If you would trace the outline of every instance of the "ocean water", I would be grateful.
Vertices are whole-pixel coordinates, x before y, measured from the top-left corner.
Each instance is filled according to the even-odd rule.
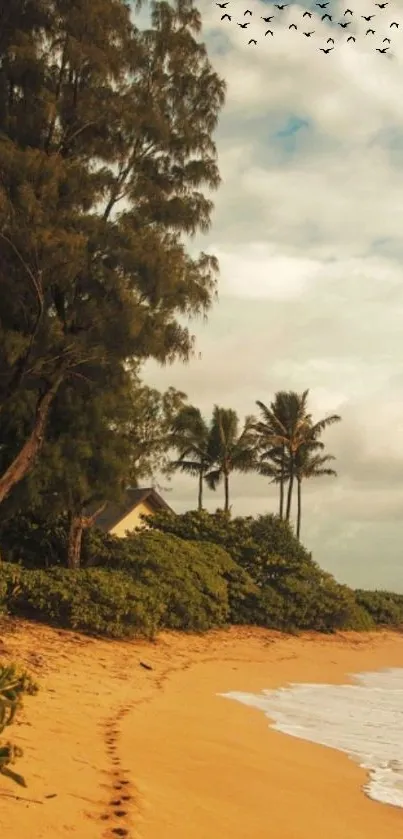
[[[373,672],[352,675],[353,684],[338,685],[294,683],[277,690],[265,690],[260,694],[233,692],[219,695],[262,710],[269,718],[271,727],[279,731],[296,737],[343,751],[368,771],[368,780],[363,790],[369,797],[378,801],[403,808],[403,667]]]

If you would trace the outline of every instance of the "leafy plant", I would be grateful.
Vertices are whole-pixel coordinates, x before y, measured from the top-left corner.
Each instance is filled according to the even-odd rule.
[[[7,665],[0,664],[0,736],[6,728],[12,724],[17,713],[21,707],[23,694],[35,694],[38,689],[36,684],[26,672],[21,672],[15,664]],[[23,777],[10,768],[18,757],[23,755],[22,749],[8,742],[0,743],[0,773],[10,778],[20,785],[25,787],[26,783]]]

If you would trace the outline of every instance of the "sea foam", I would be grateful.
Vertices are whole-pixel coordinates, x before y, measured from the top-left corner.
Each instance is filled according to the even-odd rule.
[[[368,771],[369,779],[363,789],[369,797],[378,801],[403,808],[403,667],[368,673],[351,674],[354,684],[339,685],[294,683],[277,690],[265,690],[260,694],[232,692],[219,695],[262,710],[271,720],[271,727],[286,734],[343,751]]]

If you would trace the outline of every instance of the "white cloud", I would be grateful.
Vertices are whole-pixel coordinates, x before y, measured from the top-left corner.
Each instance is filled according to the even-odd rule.
[[[255,1],[248,35],[236,25],[247,6],[239,0],[229,0],[234,21],[220,21],[221,12],[214,3],[202,2],[203,32],[215,70],[228,81],[228,96],[217,134],[222,187],[213,197],[216,206],[211,233],[191,243],[217,255],[221,264],[220,301],[212,310],[207,325],[194,324],[202,359],[163,370],[148,364],[149,381],[161,387],[172,384],[183,389],[208,415],[214,403],[235,407],[241,417],[256,410],[255,399],[269,402],[277,389],[310,390],[310,405],[315,417],[339,411],[344,420],[325,434],[327,449],[337,456],[338,479],[321,479],[305,487],[303,537],[316,559],[340,578],[355,584],[403,588],[401,549],[403,541],[403,271],[402,267],[403,115],[401,92],[403,88],[403,1],[391,3],[383,16],[376,10],[376,36],[367,36],[362,14],[368,14],[366,0],[354,0],[356,44],[348,44],[338,21],[343,18],[344,6],[336,3],[333,26],[323,23],[315,13],[308,27],[316,32],[310,39],[287,28],[291,20],[301,24],[304,7],[293,4],[273,26],[275,35],[264,37],[265,25],[258,17],[272,15],[271,4]],[[277,510],[276,490],[257,476],[234,476],[231,489],[235,514]],[[173,480],[170,501],[178,510],[195,505],[196,489],[192,480],[179,476]],[[392,37],[391,59],[374,51],[385,37]],[[210,510],[222,502],[221,491],[206,494]],[[328,56],[318,50],[332,36],[336,47]],[[249,31],[258,36],[258,46],[248,46]],[[388,29],[392,19],[402,20],[399,31]]]

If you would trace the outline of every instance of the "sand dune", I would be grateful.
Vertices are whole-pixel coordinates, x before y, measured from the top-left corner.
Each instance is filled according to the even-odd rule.
[[[20,660],[39,680],[40,694],[26,699],[24,711],[9,735],[25,749],[17,769],[26,776],[27,788],[22,790],[0,775],[0,833],[18,839],[59,839],[75,836],[81,839],[255,839],[396,839],[403,834],[403,810],[372,802],[361,792],[366,773],[343,754],[271,731],[263,714],[216,695],[230,691],[258,692],[294,681],[345,683],[349,673],[403,665],[403,635],[384,632],[365,635],[345,633],[330,637],[307,634],[297,638],[267,631],[244,628],[211,633],[207,636],[163,634],[155,644],[100,641],[19,621],[1,635],[0,658]],[[141,666],[140,661],[153,667],[152,671]]]

